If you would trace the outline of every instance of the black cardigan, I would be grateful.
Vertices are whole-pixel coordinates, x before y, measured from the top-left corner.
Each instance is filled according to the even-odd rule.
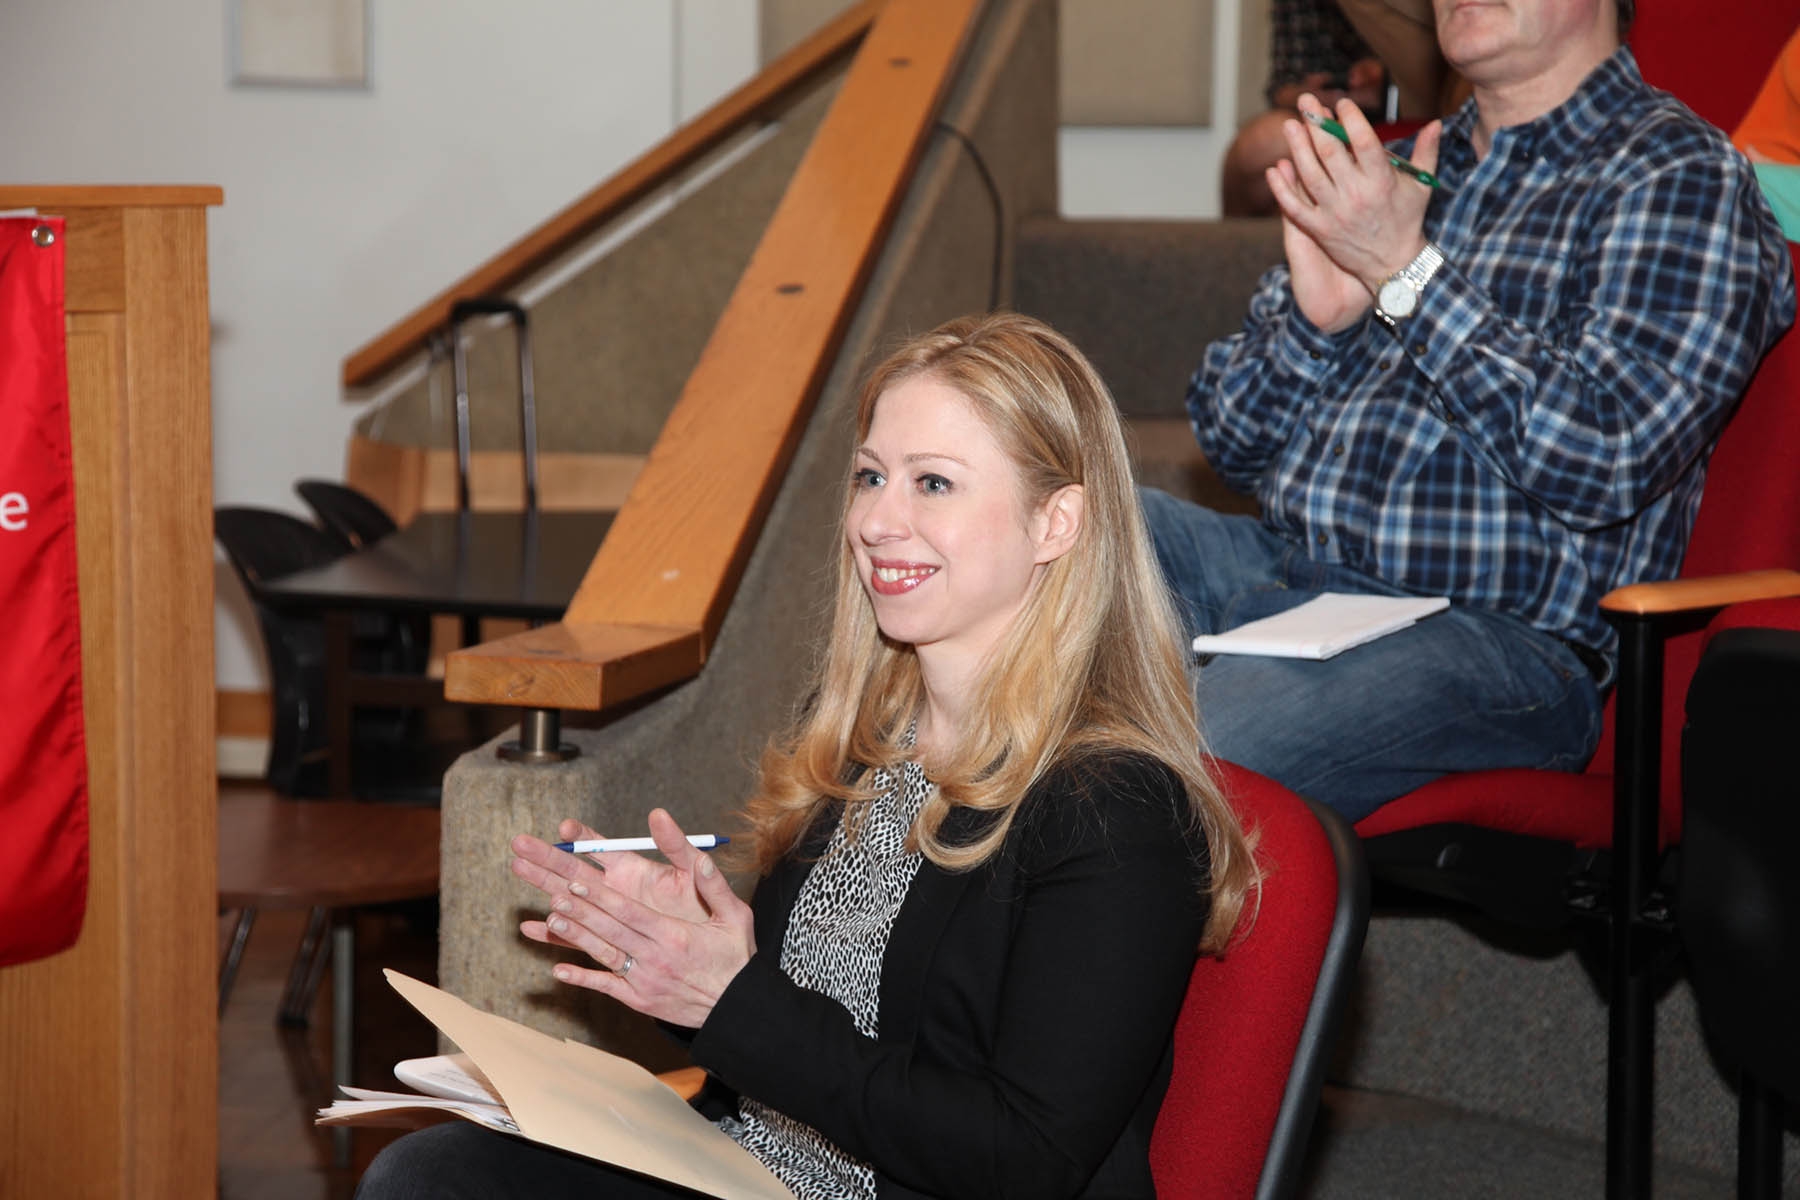
[[[924,861],[897,916],[882,966],[878,1039],[861,1036],[843,1006],[786,978],[777,961],[791,907],[834,822],[828,822],[759,884],[753,904],[758,952],[732,982],[691,1044],[692,1059],[730,1087],[810,1125],[876,1170],[880,1197],[1153,1197],[1147,1144],[1169,1078],[1171,1035],[1206,915],[1206,853],[1175,774],[1150,759],[1117,754],[1058,766],[1033,787],[999,855],[973,872],[949,873]],[[980,815],[957,809],[945,829],[952,840],[975,829]]]

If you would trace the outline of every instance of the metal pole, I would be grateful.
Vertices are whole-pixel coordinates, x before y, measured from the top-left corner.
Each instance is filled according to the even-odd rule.
[[[502,742],[496,752],[501,760],[529,765],[543,765],[568,761],[579,756],[579,748],[572,744],[560,741],[560,709],[524,709],[522,713],[519,740]]]
[[[1650,1197],[1654,1103],[1653,1046],[1655,1016],[1647,932],[1641,924],[1655,871],[1660,811],[1660,740],[1663,644],[1647,618],[1617,620],[1621,636],[1621,675],[1616,701],[1617,758],[1614,788],[1607,1096],[1606,1194],[1609,1200],[1646,1200]]]

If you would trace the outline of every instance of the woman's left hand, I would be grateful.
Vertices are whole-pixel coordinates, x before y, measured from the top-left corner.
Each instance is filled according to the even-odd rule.
[[[558,980],[607,994],[645,1014],[684,1027],[699,1028],[726,987],[755,951],[752,911],[729,887],[709,855],[687,846],[671,819],[659,812],[673,845],[687,849],[677,869],[687,872],[704,911],[676,915],[647,905],[590,875],[552,893],[551,910],[544,921],[523,921],[521,931],[531,940],[569,945],[583,950],[605,971],[562,962],[552,972]]]

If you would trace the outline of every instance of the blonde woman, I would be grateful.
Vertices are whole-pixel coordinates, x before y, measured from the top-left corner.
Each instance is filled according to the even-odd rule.
[[[692,1032],[691,1054],[736,1101],[721,1125],[801,1197],[1153,1197],[1147,1144],[1169,1075],[1171,1029],[1197,952],[1224,945],[1251,885],[1251,857],[1200,756],[1176,623],[1143,527],[1116,412],[1104,385],[1073,345],[1037,321],[1003,314],[955,321],[909,343],[874,370],[861,397],[845,502],[834,621],[812,704],[767,754],[747,814],[758,885],[752,906],[737,900],[708,855],[689,846],[667,812],[651,813],[650,827],[669,862],[608,854],[604,870],[525,835],[515,839],[515,873],[545,891],[552,911],[522,927],[526,937],[580,948],[598,967],[559,963],[553,974]],[[363,1195],[638,1197],[674,1194],[601,1165],[452,1124],[392,1145],[365,1176]],[[563,838],[595,836],[577,822],[564,822]]]

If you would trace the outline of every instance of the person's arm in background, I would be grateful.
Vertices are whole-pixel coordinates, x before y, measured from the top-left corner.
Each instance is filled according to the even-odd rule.
[[[1269,11],[1270,29],[1270,65],[1264,93],[1271,107],[1291,108],[1306,81],[1315,80],[1321,85],[1329,78],[1328,73],[1321,71],[1314,39],[1307,37],[1298,15],[1300,6],[1312,0],[1271,0]]]
[[[1757,163],[1800,164],[1800,28],[1785,46],[1746,115],[1732,134],[1732,141]]]
[[[1264,93],[1272,107],[1247,119],[1234,134],[1220,165],[1221,213],[1227,217],[1272,216],[1276,210],[1264,179],[1264,170],[1285,153],[1280,123],[1293,115],[1298,97],[1309,92],[1333,100],[1348,94],[1370,111],[1379,111],[1385,87],[1385,73],[1332,0],[1272,0],[1270,11],[1270,70]]]
[[[1363,108],[1378,112],[1386,76],[1380,59],[1370,54],[1333,6],[1335,0],[1272,0],[1270,10],[1270,70],[1264,93],[1272,109],[1293,110],[1300,95],[1310,91],[1332,103],[1341,95],[1351,95]]]
[[[1764,195],[1789,241],[1800,242],[1800,164],[1778,163],[1756,163],[1754,168]]]
[[[1430,0],[1336,0],[1340,9],[1376,58],[1386,66],[1387,75],[1399,89],[1399,118],[1406,120],[1426,120],[1452,112],[1468,94],[1465,84],[1443,59],[1437,40],[1435,20]],[[1322,97],[1328,106],[1335,104],[1332,99]],[[1363,104],[1364,111],[1373,111],[1370,105]]]

